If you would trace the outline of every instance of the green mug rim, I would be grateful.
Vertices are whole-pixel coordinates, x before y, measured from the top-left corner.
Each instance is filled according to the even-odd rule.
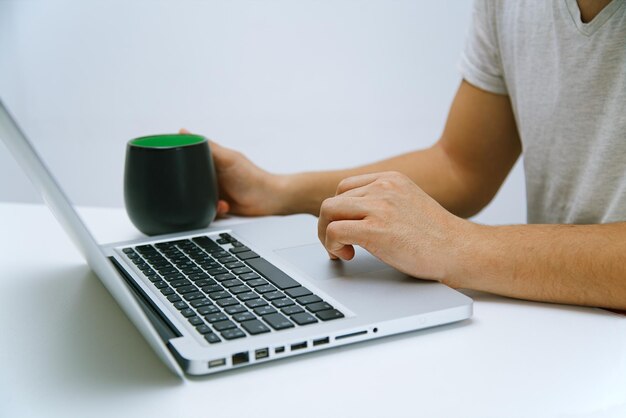
[[[143,136],[130,140],[128,144],[135,147],[153,149],[170,149],[196,145],[206,141],[204,136],[193,134],[157,134],[153,135]]]

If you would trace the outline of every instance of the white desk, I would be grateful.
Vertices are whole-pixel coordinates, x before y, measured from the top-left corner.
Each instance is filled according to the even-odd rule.
[[[250,367],[204,379],[181,382],[164,367],[87,266],[45,206],[0,203],[0,338],[0,417],[119,417],[123,416],[168,417],[394,417],[398,416],[429,417],[626,417],[626,318],[602,310],[525,302],[468,292],[476,301],[474,318],[467,322]],[[125,239],[136,235],[120,210],[86,209],[82,213],[96,229],[99,240]]]

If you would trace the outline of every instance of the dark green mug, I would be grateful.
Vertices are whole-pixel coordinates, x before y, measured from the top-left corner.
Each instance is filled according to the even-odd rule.
[[[165,134],[141,137],[132,140],[127,143],[124,179],[124,195],[126,210],[133,224],[142,232],[148,235],[164,234],[207,227],[216,215],[218,196],[217,178],[208,140],[203,136],[188,134]]]

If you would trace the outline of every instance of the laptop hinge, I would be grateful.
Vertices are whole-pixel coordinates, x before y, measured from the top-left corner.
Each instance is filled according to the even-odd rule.
[[[108,257],[114,266],[129,286],[147,317],[154,326],[157,332],[164,342],[167,343],[171,339],[183,336],[176,328],[160,311],[154,304],[154,303],[137,284],[127,272],[114,257]]]

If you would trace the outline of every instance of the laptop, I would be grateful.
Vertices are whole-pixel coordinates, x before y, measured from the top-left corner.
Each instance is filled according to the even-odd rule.
[[[388,266],[360,248],[356,248],[355,260],[349,262],[331,261],[317,237],[317,218],[310,215],[259,218],[227,227],[216,226],[205,229],[103,245],[97,243],[66,196],[64,192],[6,107],[0,99],[0,136],[41,194],[52,212],[81,252],[92,269],[168,368],[181,377],[206,375],[354,343],[464,320],[472,315],[472,299],[442,284],[412,278]]]

